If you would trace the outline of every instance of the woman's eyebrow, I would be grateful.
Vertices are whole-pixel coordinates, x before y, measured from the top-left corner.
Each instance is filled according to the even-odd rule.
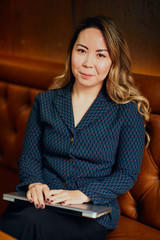
[[[97,50],[95,51],[97,52],[108,51],[108,49],[99,49]]]
[[[84,46],[86,45],[81,44],[77,44],[77,46],[80,46],[88,50],[88,47]],[[95,51],[97,52],[108,51],[108,49],[99,49],[97,50]]]
[[[85,45],[81,44],[77,44],[77,46],[80,46],[86,48],[88,51],[88,49]]]

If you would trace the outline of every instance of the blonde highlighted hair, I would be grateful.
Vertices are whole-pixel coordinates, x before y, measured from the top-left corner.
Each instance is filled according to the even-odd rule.
[[[146,122],[149,121],[150,113],[149,103],[147,99],[141,94],[134,84],[134,80],[131,73],[131,64],[129,51],[128,46],[123,36],[115,24],[110,18],[103,16],[95,16],[97,17],[92,17],[84,19],[77,28],[74,33],[71,40],[69,45],[67,57],[65,65],[65,69],[64,73],[54,79],[50,89],[55,89],[63,87],[69,83],[70,81],[74,81],[74,77],[71,68],[71,57],[73,48],[76,41],[80,32],[88,28],[95,28],[100,29],[102,33],[106,42],[112,62],[111,68],[107,77],[106,86],[107,91],[110,97],[115,103],[120,104],[125,104],[131,101],[136,102],[138,111],[144,118],[144,123],[146,128]],[[146,131],[146,146],[148,146],[150,139],[148,134]]]

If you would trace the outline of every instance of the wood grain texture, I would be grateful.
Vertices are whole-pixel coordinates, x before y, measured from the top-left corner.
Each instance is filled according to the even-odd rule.
[[[33,59],[57,62],[64,62],[72,30],[79,21],[85,17],[101,14],[111,17],[117,24],[124,34],[129,45],[132,59],[132,71],[138,73],[156,76],[160,76],[160,17],[160,0],[145,0],[141,1],[137,0],[132,1],[128,0],[98,0],[100,1],[94,0],[45,0],[23,0],[19,1],[9,0],[4,1],[0,1],[0,55]]]

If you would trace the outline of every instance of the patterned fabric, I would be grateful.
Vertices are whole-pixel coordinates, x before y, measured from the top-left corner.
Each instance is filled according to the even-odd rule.
[[[91,198],[93,204],[105,204],[112,207],[112,212],[97,219],[98,222],[109,229],[114,229],[117,225],[120,213],[117,197],[131,188],[135,182],[139,173],[143,154],[145,134],[143,117],[138,113],[136,104],[132,102],[125,104],[115,104],[107,95],[105,87],[102,88],[98,96],[77,126],[75,128],[72,105],[71,92],[71,83],[64,88],[56,90],[49,90],[38,94],[34,102],[28,122],[22,154],[18,162],[19,170],[20,183],[17,187],[17,191],[27,191],[27,185],[36,182],[46,183],[52,189],[67,189],[71,190],[78,189]]]

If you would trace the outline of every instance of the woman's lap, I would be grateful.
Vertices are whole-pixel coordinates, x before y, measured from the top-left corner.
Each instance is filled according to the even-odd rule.
[[[86,240],[99,240],[104,239],[107,234],[107,230],[99,224],[93,219],[84,218],[56,212],[49,209],[35,209],[33,206],[25,207],[21,205],[17,205],[13,203],[9,207],[1,220],[0,225],[0,230],[1,230],[20,240],[51,240],[49,239],[56,240],[81,240],[79,239]]]

